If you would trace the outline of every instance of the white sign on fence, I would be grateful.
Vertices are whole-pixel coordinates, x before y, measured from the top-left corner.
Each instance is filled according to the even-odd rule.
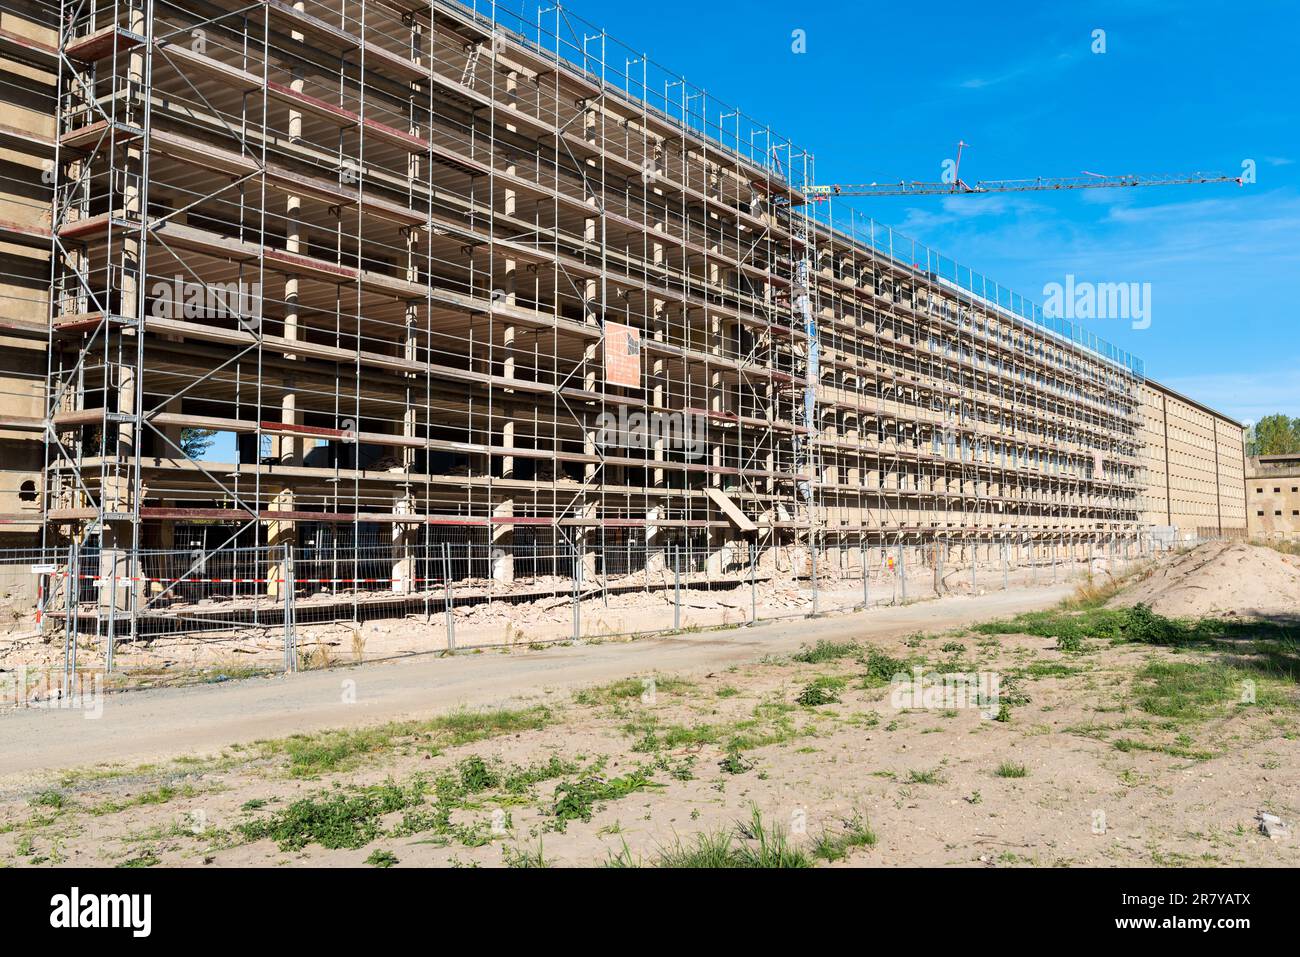
[[[48,574],[55,574],[58,569],[56,564],[38,564],[31,566],[31,573],[35,575]]]

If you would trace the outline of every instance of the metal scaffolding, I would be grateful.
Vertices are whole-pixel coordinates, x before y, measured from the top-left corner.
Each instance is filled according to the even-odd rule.
[[[1070,328],[1053,327],[1018,298],[872,221],[836,221],[832,202],[811,206],[812,155],[560,7],[526,13],[492,1],[470,8],[440,0],[59,0],[58,85],[44,509],[46,544],[73,543],[96,589],[69,599],[67,615],[107,638],[138,634],[219,564],[272,616],[285,593],[326,595],[320,604],[354,618],[363,599],[403,608],[466,576],[509,590],[555,577],[577,583],[662,574],[681,550],[708,581],[751,581],[754,575],[860,574],[904,548],[941,562],[955,546],[971,559],[1071,555],[1137,537],[1139,362]]]

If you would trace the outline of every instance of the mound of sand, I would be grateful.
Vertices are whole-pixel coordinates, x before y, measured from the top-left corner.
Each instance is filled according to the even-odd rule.
[[[1300,559],[1264,547],[1240,543],[1208,543],[1164,561],[1150,575],[1111,600],[1110,605],[1119,607],[1145,603],[1160,615],[1177,618],[1226,617],[1300,618]]]

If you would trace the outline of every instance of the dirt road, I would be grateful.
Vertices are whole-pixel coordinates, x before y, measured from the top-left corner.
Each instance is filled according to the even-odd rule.
[[[561,691],[646,673],[704,673],[823,639],[887,637],[919,630],[935,631],[1051,606],[1071,592],[1072,586],[1060,585],[950,598],[826,619],[785,621],[745,628],[602,645],[552,647],[542,651],[488,652],[448,658],[428,657],[281,677],[109,695],[100,718],[90,720],[81,711],[29,709],[0,716],[0,778],[96,764],[158,762],[175,756],[213,753],[230,744],[324,729],[436,714],[460,706],[499,707]]]

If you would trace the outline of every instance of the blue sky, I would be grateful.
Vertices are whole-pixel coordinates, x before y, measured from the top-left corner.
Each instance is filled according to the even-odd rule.
[[[972,145],[961,160],[963,180],[1072,175],[1084,170],[1112,174],[1213,170],[1238,174],[1245,159],[1256,161],[1257,184],[942,197],[857,200],[854,207],[1041,303],[1045,284],[1066,280],[1151,283],[1151,327],[1134,330],[1127,319],[1088,322],[1094,332],[1143,358],[1148,375],[1242,420],[1278,411],[1300,417],[1300,111],[1298,107],[1300,4],[1265,0],[1244,5],[1136,1],[1087,3],[778,3],[735,0],[658,0],[654,5],[573,0],[568,9],[814,152],[820,183],[938,179],[959,138]],[[807,52],[791,52],[794,30],[806,31]],[[1105,30],[1106,52],[1092,53],[1093,30]]]

